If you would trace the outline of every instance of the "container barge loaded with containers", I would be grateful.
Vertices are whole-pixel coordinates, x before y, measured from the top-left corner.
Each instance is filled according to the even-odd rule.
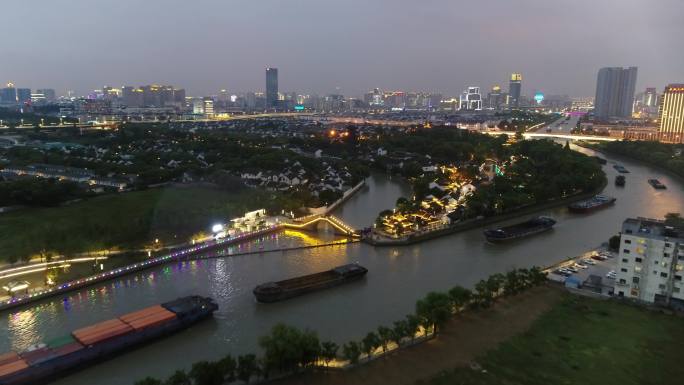
[[[184,329],[201,320],[210,317],[219,307],[211,298],[196,296],[189,296],[144,309],[73,331],[71,334],[33,346],[21,353],[11,352],[0,355],[0,385],[42,384],[76,370],[84,368],[90,364],[107,358],[150,341]],[[94,385],[98,381],[93,379]]]
[[[336,286],[360,279],[369,271],[362,266],[355,263],[337,267],[330,270],[276,282],[271,282],[259,285],[252,291],[258,301],[266,303],[279,301],[306,294],[312,292]]]

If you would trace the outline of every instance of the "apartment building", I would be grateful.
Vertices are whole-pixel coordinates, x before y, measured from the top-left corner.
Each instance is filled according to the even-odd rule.
[[[615,295],[652,303],[684,309],[684,283],[681,279],[684,275],[684,229],[669,226],[661,220],[642,218],[628,218],[623,222],[619,255],[617,263],[615,286],[614,291]]]

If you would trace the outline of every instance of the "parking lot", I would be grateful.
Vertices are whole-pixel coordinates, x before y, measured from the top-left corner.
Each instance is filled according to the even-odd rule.
[[[565,282],[567,286],[572,286],[578,282],[578,289],[586,289],[606,295],[612,295],[615,279],[614,275],[610,276],[609,271],[615,273],[617,262],[617,254],[604,250],[594,250],[562,263],[548,270],[548,275],[549,279],[557,282]],[[590,280],[590,276],[595,277]]]

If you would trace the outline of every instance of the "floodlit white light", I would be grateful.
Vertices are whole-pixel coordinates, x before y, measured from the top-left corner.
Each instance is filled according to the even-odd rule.
[[[212,232],[217,233],[223,231],[224,228],[222,224],[216,224],[212,226]]]

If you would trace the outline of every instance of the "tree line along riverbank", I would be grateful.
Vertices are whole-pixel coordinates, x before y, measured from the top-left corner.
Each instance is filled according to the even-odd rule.
[[[458,314],[468,310],[489,308],[499,299],[516,295],[546,282],[546,275],[537,267],[530,269],[516,269],[503,274],[495,274],[478,282],[472,291],[457,285],[447,292],[431,292],[416,302],[415,313],[407,315],[404,319],[395,321],[391,326],[379,326],[376,331],[370,331],[359,341],[349,341],[341,346],[331,341],[320,341],[317,333],[309,329],[302,330],[283,324],[275,325],[269,334],[258,339],[263,352],[259,358],[254,354],[241,355],[236,358],[229,354],[222,359],[214,362],[202,361],[193,364],[189,372],[180,370],[164,381],[150,377],[137,381],[134,385],[169,385],[174,384],[219,385],[239,380],[248,382],[252,379],[261,380],[299,374],[306,371],[336,367],[351,367],[368,362],[387,353],[391,343],[397,348],[412,345],[417,336],[438,335],[443,325]]]
[[[590,143],[586,142],[580,144],[588,148],[609,154],[623,156],[627,158],[642,162],[654,167],[666,171],[684,181],[684,144],[672,144],[650,141],[615,141],[611,142]]]

